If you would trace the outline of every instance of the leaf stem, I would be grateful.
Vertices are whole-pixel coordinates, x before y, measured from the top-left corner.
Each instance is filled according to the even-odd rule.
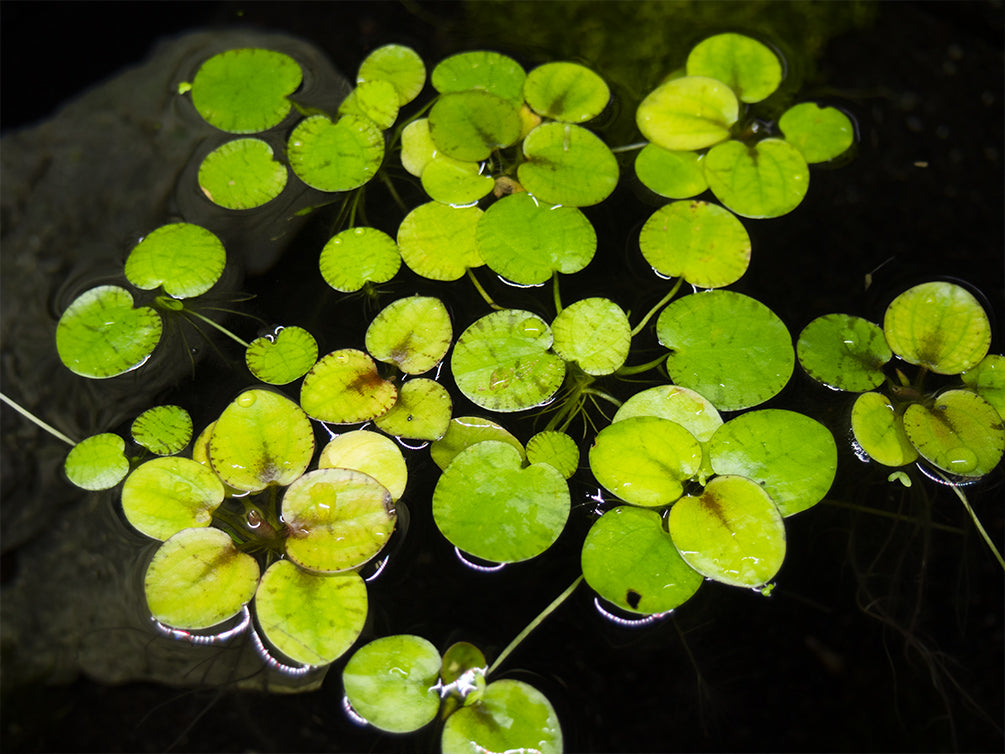
[[[222,326],[201,314],[190,309],[186,309],[186,313],[191,316],[196,318],[209,325],[233,340],[246,349],[250,347],[250,344],[246,342],[233,333]]]
[[[58,439],[74,447],[77,443],[64,434],[42,420],[4,394],[0,392],[0,401],[6,404],[19,413],[24,417]]]
[[[556,270],[553,274],[553,296],[556,313],[556,317],[561,313],[563,308],[562,306],[560,294],[558,273]]]
[[[638,142],[609,149],[613,153],[619,153],[640,150],[650,143],[646,141],[644,142]]]
[[[961,501],[963,505],[971,517],[978,531],[1004,571],[1005,569],[1005,560],[1000,552],[995,545],[974,511],[967,498],[958,485],[954,485],[949,479],[936,469],[932,469],[954,492]]]
[[[581,575],[568,587],[521,631],[498,656],[485,673],[486,677],[492,674],[503,662],[514,649],[535,629],[571,595],[582,581],[584,577]]]
[[[683,277],[679,277],[674,285],[671,289],[643,318],[631,332],[632,337],[636,336],[645,326],[648,322],[656,313],[660,309],[670,301],[676,294],[679,290],[683,282]]]
[[[589,395],[601,398],[619,409],[623,405],[621,401],[604,391],[591,387],[585,387],[580,391],[585,395]]]
[[[471,268],[467,268],[466,271],[467,276],[481,296],[492,309],[500,310],[503,308],[496,304],[488,293],[478,281]]]
[[[667,354],[664,353],[653,360],[640,365],[630,366],[625,365],[619,368],[614,374],[620,377],[633,375],[647,371],[658,366],[667,358]]]

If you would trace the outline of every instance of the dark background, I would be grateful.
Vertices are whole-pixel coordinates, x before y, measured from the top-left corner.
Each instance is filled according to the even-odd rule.
[[[1000,751],[1003,746],[1003,576],[950,491],[919,481],[909,490],[886,483],[884,470],[861,466],[847,453],[828,501],[788,522],[789,552],[772,598],[709,584],[668,621],[633,631],[604,624],[593,611],[589,590],[582,588],[525,643],[507,664],[513,674],[547,692],[560,714],[569,751],[777,750],[806,751]],[[795,333],[816,315],[841,310],[878,320],[890,299],[908,285],[938,276],[961,279],[987,298],[996,334],[992,349],[1000,354],[1003,301],[1002,10],[1000,3],[880,3],[870,23],[832,37],[808,70],[805,94],[841,104],[857,118],[861,136],[856,159],[840,168],[814,170],[808,198],[786,218],[750,224],[755,260],[740,287],[771,306]],[[3,36],[0,123],[5,132],[44,119],[75,94],[145,56],[156,39],[200,26],[246,24],[287,31],[314,41],[348,77],[369,50],[388,42],[409,43],[428,60],[485,44],[527,59],[550,51],[519,47],[537,7],[568,4],[508,4],[487,6],[473,16],[454,3],[4,3],[0,8]],[[437,750],[435,729],[400,738],[356,728],[342,716],[338,662],[320,691],[301,696],[266,696],[219,689],[177,689],[146,684],[106,687],[82,678],[68,686],[17,688],[2,700],[4,751],[336,751]],[[578,546],[588,523],[581,515],[548,555],[495,576],[475,575],[454,565],[444,543],[416,502],[404,551],[417,564],[391,568],[371,589],[373,635],[414,631],[444,648],[455,639],[471,640],[492,656],[578,574]],[[783,405],[805,411],[838,429],[847,419],[848,401],[796,377]],[[1003,539],[1001,469],[967,492],[999,548]],[[585,4],[573,17],[607,16],[615,5]],[[623,32],[627,51],[650,31],[629,26]],[[899,519],[852,510],[849,505],[880,509]],[[575,44],[575,30],[559,30],[554,38]],[[557,41],[552,57],[568,54]],[[875,270],[869,290],[863,276]]]

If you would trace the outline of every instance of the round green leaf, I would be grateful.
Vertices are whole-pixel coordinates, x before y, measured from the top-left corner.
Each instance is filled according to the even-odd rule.
[[[397,90],[390,82],[377,80],[359,83],[339,106],[338,111],[340,115],[355,115],[369,119],[377,128],[382,130],[390,128],[398,117],[399,97]]]
[[[91,491],[110,489],[119,483],[129,473],[129,462],[124,453],[125,442],[119,435],[111,433],[103,433],[86,438],[75,445],[69,453],[64,463],[64,469],[69,481],[78,487]]]
[[[624,364],[630,348],[631,328],[626,314],[618,305],[606,298],[588,298],[576,302],[563,309],[553,322],[554,352],[567,362],[576,362],[583,371],[592,375],[603,375],[612,374]]]
[[[735,586],[758,587],[767,583],[776,575],[784,560],[786,545],[784,522],[777,507],[766,492],[755,482],[740,476],[718,476],[710,481],[700,496],[686,496],[677,501],[670,510],[667,525],[674,544],[685,561],[698,572],[711,579]]]
[[[438,150],[455,159],[475,162],[487,159],[493,151],[512,145],[520,136],[520,119],[518,106],[485,90],[470,89],[441,95],[428,114],[430,135]]]
[[[451,419],[444,437],[431,443],[430,454],[432,459],[442,471],[446,469],[456,455],[466,448],[483,441],[492,440],[508,443],[517,450],[521,457],[521,461],[527,460],[523,444],[513,435],[494,421],[482,417],[464,416]]]
[[[904,428],[902,414],[898,413],[885,395],[877,392],[867,392],[857,397],[852,409],[851,425],[855,440],[870,458],[886,466],[897,467],[911,463],[917,459],[918,455],[917,451],[908,438]]]
[[[802,367],[812,378],[831,388],[855,392],[865,392],[881,385],[885,378],[882,368],[892,357],[892,353],[880,328],[867,320],[847,314],[828,314],[814,319],[800,333],[796,346],[797,356]]]
[[[365,340],[366,349],[377,360],[395,365],[405,374],[420,374],[434,368],[445,356],[452,339],[452,329],[450,319],[443,302],[439,298],[412,296],[396,300],[383,309],[371,323],[366,331]]]
[[[125,263],[124,271],[127,279],[137,288],[149,290],[162,286],[165,293],[175,298],[190,298],[207,292],[216,282],[223,272],[226,260],[225,248],[219,238],[205,228],[188,223],[172,223],[158,228],[146,235],[130,252]]]
[[[423,727],[434,719],[440,707],[440,697],[436,686],[441,665],[441,655],[430,642],[420,637],[411,635],[396,635],[380,638],[365,645],[357,651],[347,663],[342,676],[346,696],[354,711],[376,728],[394,733],[407,733]]]
[[[342,231],[330,239],[323,248],[319,260],[320,271],[325,281],[336,291],[348,293],[360,290],[367,282],[380,283],[392,280],[401,265],[401,256],[394,240],[384,232],[370,227],[356,227]]]
[[[922,366],[938,374],[958,374],[980,363],[988,351],[991,336],[990,325],[987,315],[977,299],[961,286],[946,282],[929,282],[912,287],[895,298],[885,312],[883,330],[892,351],[909,363]]]
[[[768,308],[754,299],[731,291],[711,291],[685,297],[672,302],[660,315],[657,322],[657,332],[660,342],[672,351],[666,363],[668,374],[675,383],[694,390],[711,401],[721,411],[733,411],[757,405],[779,393],[792,375],[795,358],[790,335],[781,320]]]
[[[548,281],[554,272],[572,274],[585,268],[593,258],[597,244],[596,234],[592,225],[583,213],[574,207],[562,207],[543,204],[527,192],[518,192],[503,197],[490,206],[481,217],[477,226],[476,239],[479,255],[494,272],[519,285],[536,285]]]
[[[636,123],[646,139],[668,150],[698,150],[717,144],[729,138],[731,126],[738,120],[739,106],[736,96],[729,86],[715,79],[702,76],[688,76],[667,81],[644,98],[636,112]]]
[[[261,139],[245,138],[226,142],[208,154],[201,164],[198,173],[199,188],[212,202],[227,209],[242,210],[257,208],[276,198],[285,188],[287,181],[287,168],[275,159],[272,147]]]
[[[664,528],[661,517],[657,512],[629,506],[621,506],[608,511],[593,524],[583,544],[581,559],[583,574],[586,581],[600,596],[624,610],[642,614],[662,613],[674,609],[688,600],[700,587],[703,577],[684,562]]]
[[[135,369],[144,364],[160,340],[162,329],[161,318],[153,308],[145,307],[134,308],[132,294],[118,286],[107,285],[90,289],[75,299],[61,316],[56,328],[56,346],[62,363],[75,374],[95,379],[110,378]]]
[[[750,147],[734,139],[715,146],[705,156],[703,163],[706,180],[716,198],[736,214],[750,218],[769,218],[782,216],[796,208],[805,196],[809,183],[809,169],[801,153],[792,145],[782,139],[768,138]]]
[[[733,33],[726,33],[710,37],[697,44],[691,51],[687,59],[686,68],[688,76],[705,76],[725,82],[743,103],[754,103],[762,101],[777,89],[782,79],[783,72],[779,58],[769,47],[749,37]]]
[[[483,173],[483,165],[476,162],[458,160],[443,154],[437,154],[426,163],[421,174],[421,181],[423,188],[432,199],[446,204],[457,205],[465,205],[476,201],[492,191],[495,184],[494,180],[490,175]]]
[[[961,378],[965,385],[983,398],[997,410],[999,414],[1005,416],[1005,356],[999,355],[988,355],[976,366],[962,373]]]
[[[545,463],[554,467],[567,481],[574,475],[579,465],[580,455],[579,448],[571,437],[563,432],[551,431],[543,431],[536,434],[528,441],[526,450],[527,460],[530,464]]]
[[[1005,451],[1005,432],[1000,414],[983,398],[967,390],[949,390],[939,395],[930,408],[918,403],[910,405],[904,413],[903,422],[907,436],[923,457],[938,468],[958,476],[977,477],[987,474],[1000,462]]]
[[[149,409],[136,418],[131,427],[132,437],[137,443],[155,454],[164,456],[179,453],[192,440],[193,426],[191,417],[185,409],[175,405],[162,405]]]
[[[691,477],[699,470],[702,459],[702,450],[697,440],[684,427],[663,418],[648,416],[639,416],[621,420],[602,429],[597,435],[589,452],[590,467],[598,482],[606,489],[626,502],[647,507],[661,507],[671,503],[683,494],[683,482]]]
[[[397,241],[402,258],[407,266],[418,275],[432,280],[449,281],[461,278],[467,269],[481,266],[483,262],[477,251],[475,236],[478,222],[483,213],[478,207],[454,207],[437,202],[430,202],[414,208],[402,221],[397,232]]]
[[[165,541],[156,552],[146,572],[144,588],[149,609],[154,618],[166,625],[184,629],[200,629],[214,626],[236,615],[252,598],[259,583],[260,569],[254,558],[237,550],[229,535],[215,528],[188,528],[180,531]]]
[[[461,642],[453,643],[443,654],[440,675],[441,684],[452,684],[470,671],[486,671],[488,664],[483,653],[479,648],[468,642]]]
[[[382,431],[399,438],[430,441],[441,438],[447,430],[451,418],[452,402],[448,390],[434,380],[422,378],[408,380],[401,384],[395,404],[387,413],[375,419],[375,423]]]
[[[316,115],[304,119],[291,133],[288,144],[288,159],[293,170],[304,183],[316,189],[329,192],[348,191],[364,185],[375,175],[383,160],[385,147],[382,133],[370,119],[354,115],[345,115],[334,122],[324,115]]]
[[[286,554],[294,563],[311,572],[331,573],[359,567],[375,556],[386,544],[395,527],[396,519],[390,491],[369,474],[342,468],[326,468],[310,472],[297,479],[287,489],[282,500],[282,520],[286,523],[289,533],[285,544]]]
[[[613,423],[637,416],[651,416],[660,417],[680,425],[686,429],[699,441],[706,443],[723,423],[718,411],[710,401],[694,391],[675,385],[665,385],[647,389],[632,396],[621,405],[613,419]]]
[[[388,44],[371,51],[359,66],[356,83],[360,84],[371,81],[385,81],[390,83],[397,93],[399,107],[409,103],[420,93],[425,83],[426,69],[422,58],[411,48],[395,44]]]
[[[672,199],[684,199],[696,196],[708,188],[702,164],[703,155],[693,151],[671,151],[653,143],[649,143],[637,154],[634,165],[637,176],[643,184],[658,195]]]
[[[339,424],[353,424],[371,420],[387,412],[397,399],[397,390],[393,384],[383,379],[377,371],[374,361],[364,352],[354,349],[341,349],[325,355],[312,368],[305,377],[301,387],[301,405],[308,415],[318,420]]]
[[[778,124],[784,138],[801,152],[806,162],[811,164],[829,161],[846,152],[854,142],[854,127],[849,117],[835,107],[822,107],[815,103],[808,102],[798,104],[784,112],[780,118]]]
[[[750,239],[742,223],[730,212],[717,205],[701,201],[678,201],[662,207],[652,214],[641,230],[639,242],[643,256],[656,272],[667,277],[683,276],[688,283],[701,288],[717,288],[732,284],[741,278],[749,264],[751,252]]]
[[[448,540],[459,549],[485,560],[503,563],[523,561],[537,556],[549,548],[562,532],[570,511],[571,502],[567,482],[555,468],[544,463],[521,468],[521,454],[509,444],[490,440],[468,447],[456,456],[438,480],[433,496],[432,509],[436,525]]]
[[[400,157],[403,167],[412,175],[420,177],[428,164],[436,154],[436,146],[430,137],[428,119],[423,118],[412,121],[403,128],[401,134],[401,153]]]
[[[361,472],[375,479],[389,491],[392,501],[397,501],[405,490],[408,474],[405,460],[398,446],[386,436],[365,430],[357,430],[344,433],[334,438],[323,448],[318,461],[319,469],[334,468],[347,469]]]
[[[202,64],[192,82],[191,93],[193,105],[202,117],[213,126],[227,132],[245,134],[267,130],[279,124],[286,116],[291,106],[288,98],[300,85],[302,78],[300,66],[291,57],[279,52],[261,49],[236,49],[217,54]]]
[[[522,67],[512,58],[493,51],[469,51],[453,55],[443,60],[434,67],[431,76],[431,83],[437,91],[444,94],[474,89],[483,89],[500,97],[518,107],[523,103],[523,91],[526,74]]]
[[[210,468],[190,459],[175,457],[165,457],[148,461],[137,468],[128,476],[123,486],[121,500],[124,514],[132,526],[145,535],[164,541],[183,529],[209,526],[214,512],[224,500],[224,489],[220,480]]]
[[[831,432],[815,420],[796,412],[772,409],[748,412],[730,420],[717,430],[708,445],[711,465],[716,474],[743,476],[759,484],[771,497],[783,516],[790,516],[814,505],[822,499],[830,488],[837,471],[837,447]]]
[[[610,90],[602,78],[591,70],[579,64],[568,62],[550,62],[537,67],[528,74],[524,86],[524,96],[529,106],[540,115],[554,120],[573,123],[582,123],[595,117],[603,111],[610,99]]]
[[[553,341],[552,332],[545,321],[531,312],[510,309],[492,313],[481,318],[466,329],[458,339],[451,357],[451,368],[457,388],[476,405],[493,411],[512,412],[534,407],[547,402],[561,387],[565,374],[565,361],[549,351]]]
[[[545,203],[575,207],[594,205],[606,199],[617,185],[619,174],[617,160],[604,142],[586,128],[566,123],[545,123],[533,129],[524,140],[522,149],[526,160],[518,166],[518,180],[529,192]]]
[[[316,362],[318,357],[318,345],[314,337],[305,329],[295,326],[277,327],[274,333],[257,338],[251,343],[246,351],[245,358],[249,371],[258,379],[268,384],[279,385],[287,384],[304,376]]]
[[[441,744],[443,754],[468,754],[475,752],[533,751],[542,754],[558,754],[563,751],[563,739],[559,721],[553,707],[544,695],[526,683],[513,680],[502,680],[488,684],[481,700],[477,703],[457,710],[445,721]]]
[[[365,582],[355,571],[325,575],[316,575],[300,569],[289,560],[279,560],[272,564],[264,574],[255,597],[255,611],[264,635],[273,646],[292,660],[307,665],[323,665],[334,661],[350,648],[361,632],[366,619],[368,604]]]
[[[256,492],[270,486],[287,486],[304,473],[313,456],[314,446],[313,428],[307,416],[297,404],[279,393],[263,389],[251,389],[243,392],[225,408],[216,422],[209,440],[209,457],[213,469],[224,483],[240,490]]]

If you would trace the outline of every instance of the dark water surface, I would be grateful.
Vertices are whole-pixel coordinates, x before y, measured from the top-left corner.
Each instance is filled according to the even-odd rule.
[[[569,751],[999,751],[1003,748],[1003,576],[949,490],[932,485],[905,490],[845,452],[829,501],[884,509],[958,529],[962,534],[824,504],[787,521],[788,554],[771,598],[709,583],[671,619],[645,628],[621,629],[597,617],[589,590],[583,587],[533,634],[508,661],[508,676],[530,681],[548,695],[560,714]],[[890,299],[910,284],[948,275],[975,287],[987,298],[995,334],[991,352],[1002,353],[1003,277],[1003,20],[1001,3],[881,3],[871,22],[831,38],[807,73],[803,96],[840,104],[857,117],[861,138],[855,161],[836,169],[813,169],[808,198],[794,213],[778,220],[746,223],[754,243],[752,267],[737,287],[775,309],[794,334],[817,315],[843,310],[878,321]],[[535,55],[563,56],[575,49],[575,30],[552,35],[554,49],[519,47],[531,8],[566,4],[513,4],[510,25],[503,5],[468,16],[461,4],[366,3],[2,4],[2,125],[5,133],[49,116],[74,94],[144,57],[156,39],[202,26],[243,24],[292,33],[313,42],[350,78],[367,51],[391,41],[412,45],[430,62],[460,49],[491,45],[536,64]],[[187,690],[142,683],[108,686],[82,678],[63,685],[4,685],[2,749],[21,751],[436,751],[435,729],[400,738],[358,728],[341,713],[340,662],[318,692],[269,696],[216,688]],[[398,554],[370,591],[369,639],[390,633],[420,633],[443,649],[455,640],[471,640],[492,657],[578,574],[578,550],[588,525],[586,487],[573,485],[573,520],[556,546],[542,557],[491,576],[464,570],[430,520],[428,495],[410,492],[411,525]],[[277,269],[246,282],[259,295],[252,307],[276,319],[332,323],[318,333],[323,353],[361,339],[366,324],[357,303],[337,303],[316,274],[317,253],[327,236],[323,223],[308,223]],[[597,262],[562,288],[567,301],[601,292],[640,312],[660,297],[660,283],[639,269],[639,253],[603,228],[631,228],[653,211],[626,190],[590,214],[602,236]],[[804,411],[833,427],[841,445],[851,401],[815,386],[799,374],[772,405]],[[967,491],[994,541],[1003,542],[1002,470]],[[634,56],[657,29],[608,26],[611,3],[585,4],[574,18],[594,18]],[[484,310],[462,281],[449,294],[457,331]],[[412,490],[432,489],[432,464],[409,458]],[[390,290],[405,296],[424,284],[401,275]],[[516,289],[492,288],[507,305],[524,305]],[[15,567],[18,549],[4,541],[4,569]],[[666,3],[667,25],[684,6]]]

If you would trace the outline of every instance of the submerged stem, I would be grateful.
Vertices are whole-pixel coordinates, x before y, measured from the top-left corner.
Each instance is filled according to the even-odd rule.
[[[665,353],[655,359],[649,362],[643,364],[631,366],[624,365],[615,371],[615,375],[619,377],[628,376],[647,371],[658,366],[668,357]]]
[[[983,539],[1003,570],[1005,570],[1005,560],[1000,552],[997,548],[984,528],[965,495],[962,491],[959,486],[952,484],[949,479],[936,469],[932,469],[955,493],[960,500],[972,519],[978,531]]]
[[[674,285],[671,289],[643,318],[631,332],[632,337],[636,336],[641,331],[656,312],[671,300],[679,290],[683,282],[683,277],[679,277]]]
[[[77,443],[64,434],[45,422],[17,403],[2,393],[0,393],[0,401],[5,403],[24,417],[58,439],[74,447]]]
[[[556,317],[561,313],[563,308],[561,301],[559,285],[558,272],[555,271],[552,278],[553,282],[553,297],[556,313]]]
[[[467,267],[466,273],[471,282],[484,300],[488,303],[490,307],[496,310],[501,310],[502,308],[495,303],[490,296],[477,279],[472,269]]]
[[[246,349],[250,347],[250,344],[246,342],[222,326],[197,312],[190,310],[186,310],[187,314],[196,318],[216,329]]]
[[[640,150],[649,144],[649,142],[638,142],[626,145],[611,148],[610,151],[615,154],[618,153]]]
[[[581,575],[554,600],[519,633],[506,647],[489,667],[484,675],[490,676],[503,662],[514,649],[555,610],[571,595],[582,581],[584,577]]]

